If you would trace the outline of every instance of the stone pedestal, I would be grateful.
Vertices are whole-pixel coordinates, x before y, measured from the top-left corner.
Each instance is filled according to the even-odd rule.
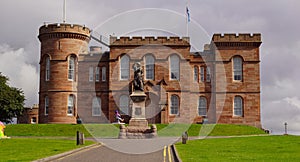
[[[120,126],[120,130],[119,137],[121,139],[137,139],[152,138],[157,136],[157,132],[156,125],[152,125],[151,128],[148,126],[148,122],[145,117],[145,103],[146,95],[145,93],[141,91],[136,91],[138,92],[133,92],[130,96],[131,100],[133,101],[132,110],[132,117],[129,122],[129,126],[127,128],[123,125]]]

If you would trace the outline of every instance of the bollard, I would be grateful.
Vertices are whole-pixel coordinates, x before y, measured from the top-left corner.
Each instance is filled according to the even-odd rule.
[[[82,133],[78,131],[77,130],[76,137],[76,145],[84,145],[84,133]]]
[[[182,144],[186,144],[188,139],[188,134],[186,130],[182,135]]]
[[[80,145],[84,145],[84,133],[80,133]]]

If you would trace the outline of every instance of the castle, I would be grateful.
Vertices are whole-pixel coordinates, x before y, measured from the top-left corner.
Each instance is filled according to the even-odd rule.
[[[41,43],[40,68],[39,107],[38,123],[75,123],[79,121],[85,123],[110,123],[115,121],[114,112],[118,109],[127,123],[130,118],[132,102],[129,97],[132,91],[133,70],[132,65],[136,62],[140,62],[144,70],[144,88],[147,95],[146,106],[146,117],[149,123],[216,123],[243,124],[261,127],[260,106],[260,64],[259,49],[261,42],[261,34],[214,34],[209,44],[204,45],[204,50],[200,52],[190,52],[191,47],[188,37],[116,37],[110,36],[109,52],[103,52],[100,47],[93,46],[88,50],[89,42],[91,38],[91,30],[83,25],[64,24],[47,24],[40,27],[38,37]]]

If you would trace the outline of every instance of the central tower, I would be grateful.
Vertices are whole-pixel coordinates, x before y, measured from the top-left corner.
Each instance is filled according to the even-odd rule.
[[[86,28],[85,26],[69,24],[47,24],[40,27],[38,37],[41,43],[40,68],[40,78],[39,101],[39,123],[76,123],[77,111],[77,95],[78,73],[78,56],[83,53],[87,53],[88,45],[90,38],[90,29]]]

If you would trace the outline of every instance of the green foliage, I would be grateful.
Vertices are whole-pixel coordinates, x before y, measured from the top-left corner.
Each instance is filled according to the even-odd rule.
[[[257,136],[255,137],[226,138],[214,139],[205,139],[199,140],[189,141],[185,144],[177,143],[176,146],[179,155],[183,162],[211,161],[220,161],[224,162],[229,161],[279,161],[299,161],[300,157],[300,136]]]
[[[0,139],[0,144],[1,148],[0,155],[0,161],[31,161],[39,159],[58,154],[74,149],[81,147],[76,145],[76,141],[72,140],[67,140],[47,139]],[[84,146],[89,145],[95,143],[91,141],[85,141],[85,145],[82,146]]]
[[[12,118],[22,114],[25,98],[25,97],[22,90],[14,87],[10,87],[7,82],[8,82],[8,78],[0,73],[0,121],[9,122],[11,122]]]

